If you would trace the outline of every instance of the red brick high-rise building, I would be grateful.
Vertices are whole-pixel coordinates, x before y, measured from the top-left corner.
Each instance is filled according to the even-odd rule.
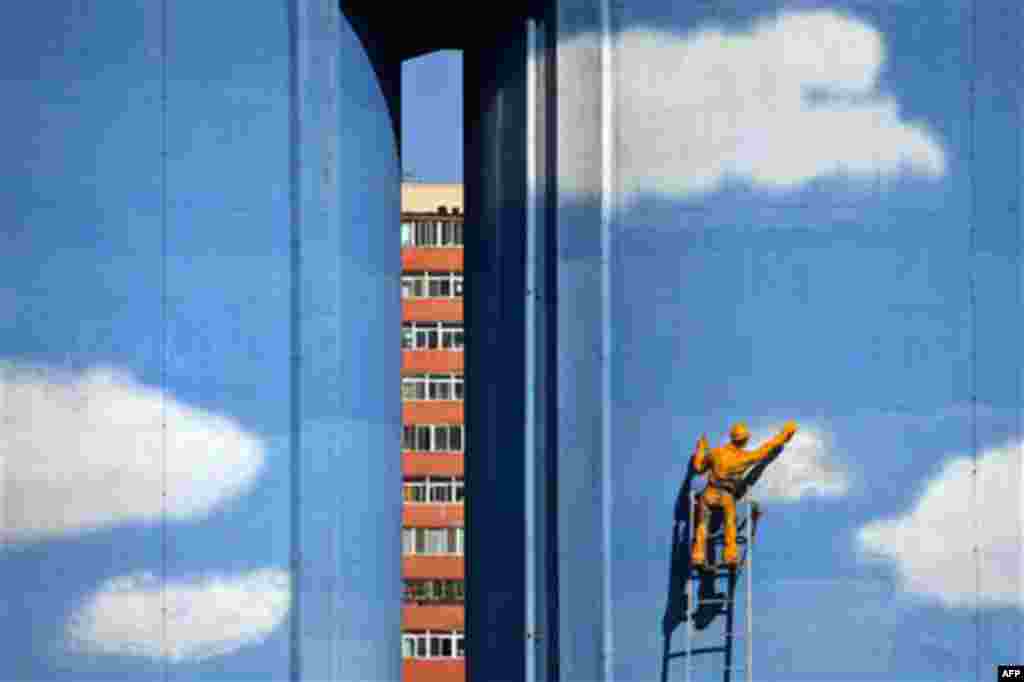
[[[463,192],[460,184],[402,183],[402,380],[403,420],[402,459],[403,485],[402,571],[404,582],[402,624],[403,679],[407,682],[452,682],[465,678],[464,639],[464,455],[465,441],[463,398],[464,343],[463,310]]]

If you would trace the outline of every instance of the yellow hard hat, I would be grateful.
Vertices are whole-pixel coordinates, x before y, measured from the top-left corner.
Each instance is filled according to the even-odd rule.
[[[730,439],[735,444],[741,444],[746,442],[750,438],[750,433],[745,424],[741,422],[737,422],[730,428]]]

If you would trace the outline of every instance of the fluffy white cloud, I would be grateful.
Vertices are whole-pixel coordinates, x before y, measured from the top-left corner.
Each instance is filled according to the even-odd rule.
[[[283,622],[289,610],[290,602],[289,573],[274,569],[264,569],[240,575],[196,577],[163,585],[158,578],[146,573],[112,579],[85,600],[66,623],[66,642],[70,650],[80,653],[138,656],[175,662],[200,660],[231,653],[245,646],[263,641]],[[166,623],[162,622],[161,611],[166,602],[167,612]]]
[[[0,469],[3,473],[2,506],[5,512],[0,537],[4,542],[30,541],[125,523],[158,520],[162,511],[163,475],[166,467],[166,509],[169,520],[204,518],[225,502],[245,492],[262,471],[266,458],[261,440],[245,432],[234,420],[177,402],[162,391],[137,383],[129,373],[100,367],[78,375],[61,370],[2,363],[0,367],[0,392],[4,422],[0,427]],[[166,418],[166,437],[161,424]]]
[[[941,146],[923,125],[903,119],[894,97],[879,90],[879,75],[886,59],[882,37],[875,28],[844,14],[826,10],[783,14],[756,23],[747,33],[708,28],[682,36],[643,27],[617,35],[613,52],[617,177],[624,202],[643,192],[678,197],[714,191],[730,180],[744,181],[760,189],[789,190],[818,177],[833,176],[867,179],[904,172],[936,177],[945,173],[945,156]],[[600,164],[592,122],[599,123],[601,107],[594,85],[600,68],[599,37],[588,32],[559,45],[560,79],[560,183],[571,192],[595,191]]]
[[[1020,523],[1023,517],[1021,486],[1021,443],[1012,443],[980,453],[978,462],[976,510],[971,508],[974,497],[973,464],[971,457],[958,457],[950,460],[936,477],[930,480],[914,507],[901,517],[869,523],[858,531],[858,547],[866,558],[884,558],[894,561],[906,590],[953,607],[973,607],[977,601],[982,606],[1023,605]],[[976,560],[974,551],[975,543],[979,549]]]
[[[848,474],[830,457],[824,433],[812,426],[801,425],[798,431],[779,456],[769,465],[753,490],[754,499],[776,502],[795,502],[807,496],[842,496],[849,490]],[[780,428],[752,435],[751,442],[755,446],[778,432]]]

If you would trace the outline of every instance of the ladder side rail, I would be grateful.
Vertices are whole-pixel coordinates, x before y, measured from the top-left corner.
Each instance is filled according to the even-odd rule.
[[[725,625],[725,633],[723,682],[731,682],[732,666],[734,616],[735,610],[735,589],[737,581],[737,577],[735,573],[731,573],[728,579],[728,590],[729,600],[725,615],[726,620]]]
[[[696,610],[694,587],[692,558],[693,542],[695,535],[694,523],[695,517],[695,501],[696,497],[691,490],[688,494],[688,511],[687,552],[689,557],[687,571],[686,632],[686,659],[685,682],[692,682],[693,636],[692,637],[693,615]]]
[[[746,526],[747,544],[745,553],[746,573],[746,615],[745,619],[746,633],[744,648],[746,656],[745,674],[746,682],[752,682],[753,611],[752,597],[753,587],[753,531],[755,502],[752,498],[748,500],[747,511],[748,516]]]

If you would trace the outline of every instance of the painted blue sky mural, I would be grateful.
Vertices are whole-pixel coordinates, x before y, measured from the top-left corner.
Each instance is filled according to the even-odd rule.
[[[15,105],[7,116],[7,189],[1,197],[0,366],[2,521],[4,680],[280,680],[289,678],[293,619],[290,574],[291,263],[287,2],[247,7],[241,32],[237,5],[170,2],[167,18],[167,116],[161,117],[161,16],[159,3],[60,3],[21,8],[2,41],[3,84]],[[351,392],[335,374],[340,350],[329,347],[342,287],[362,300],[366,281],[390,274],[340,268],[341,246],[311,233],[318,246],[306,254],[306,268],[317,277],[302,284],[313,366],[302,414],[306,495],[369,505],[388,496],[399,505],[400,489],[380,490],[356,462],[337,464],[337,452],[366,451],[369,431],[384,431],[397,462],[398,428],[342,418],[362,395],[372,404],[382,381]],[[348,188],[398,181],[393,136],[379,87],[355,34],[344,25],[339,48],[346,123],[336,139],[362,162],[345,169],[338,185]],[[339,608],[370,628],[380,607],[369,594],[307,602],[300,630],[307,679],[324,679],[370,652],[360,631],[327,643],[314,638]],[[307,561],[338,567],[335,577],[306,573],[318,593],[330,596],[361,564],[343,559],[354,550],[340,539],[362,531],[312,507],[305,522]],[[332,217],[343,224],[397,224],[394,235],[379,235],[398,262],[397,207],[367,200],[342,205]],[[388,349],[360,354],[360,365],[370,372]],[[166,181],[166,238],[161,240],[161,180]],[[398,354],[398,279],[394,279],[395,350]],[[166,175],[161,168],[162,145],[167,149]],[[381,249],[362,242],[370,258]],[[346,487],[345,475],[363,481]]]
[[[754,633],[756,679],[973,679],[977,653],[982,673],[1021,651],[1020,362],[1010,339],[1020,331],[1019,319],[995,325],[995,310],[1019,311],[1019,119],[1003,91],[982,86],[984,123],[972,122],[969,97],[975,67],[999,83],[1018,83],[1017,58],[998,58],[1012,43],[997,41],[971,52],[968,5],[955,3],[725,3],[716,11],[698,4],[630,3],[614,41],[615,211],[611,232],[613,636],[617,679],[656,679],[661,661],[650,630],[664,598],[672,504],[685,458],[702,432],[723,443],[732,420],[750,420],[759,441],[793,418],[803,428],[755,491],[767,509],[757,558]],[[562,129],[561,186],[572,188],[587,173],[572,126]],[[559,57],[569,73],[600,36],[582,33],[563,40]],[[600,103],[569,92],[559,103],[580,115]],[[994,31],[995,12],[979,17],[979,36]],[[973,453],[978,452],[977,493],[971,476]],[[1006,141],[1003,153],[991,146],[998,134]]]
[[[998,663],[1019,662],[1022,655],[1020,265],[1020,45],[1021,18],[954,0],[871,2],[674,2],[635,0],[615,5],[615,198],[612,228],[612,606],[616,680],[652,680],[658,677],[673,503],[688,455],[701,432],[721,443],[732,420],[747,419],[758,441],[792,418],[802,429],[756,490],[767,511],[757,552],[755,637],[758,680],[966,680]],[[0,77],[16,106],[7,117],[7,188],[0,196],[0,383],[5,427],[0,444],[4,672],[9,680],[156,679],[165,669],[170,680],[276,680],[288,677],[289,302],[287,53],[284,3],[248,5],[244,31],[223,31],[238,18],[226,5],[181,1],[171,14],[168,128],[169,240],[160,243],[159,13],[144,4],[59,13],[68,2],[25,7],[1,44]],[[403,95],[404,168],[426,182],[461,181],[461,56],[442,52],[409,65]],[[383,147],[392,144],[382,101],[365,58],[347,27],[340,66],[350,79],[346,140]],[[589,204],[573,127],[561,127],[560,185],[568,206]],[[358,458],[326,408],[310,446]],[[560,35],[559,68],[570,74],[599,35]],[[596,93],[566,91],[558,106],[565,116],[592,116]],[[339,493],[363,499],[399,494],[336,482]],[[360,167],[339,183],[360,186],[375,169]],[[166,508],[168,546],[162,549],[161,514]],[[371,612],[372,600],[342,606]]]

